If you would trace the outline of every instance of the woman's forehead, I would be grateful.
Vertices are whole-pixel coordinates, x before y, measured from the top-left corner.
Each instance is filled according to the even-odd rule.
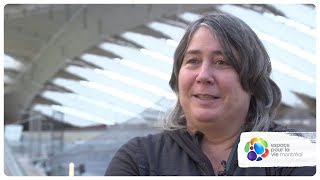
[[[188,45],[187,45],[185,50],[184,55],[187,55],[192,54],[190,55],[200,54],[204,51],[209,51],[213,54],[217,55],[222,54],[224,54],[224,51],[220,43],[220,42],[213,33],[213,31],[207,26],[199,26],[192,34],[192,35],[189,40]]]

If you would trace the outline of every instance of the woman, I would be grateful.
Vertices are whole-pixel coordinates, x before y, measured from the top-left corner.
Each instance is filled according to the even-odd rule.
[[[248,25],[236,17],[225,14],[215,14],[202,17],[189,25],[183,37],[174,54],[174,62],[170,85],[178,98],[176,105],[166,122],[167,131],[154,135],[134,138],[120,148],[112,160],[105,175],[315,175],[315,167],[292,168],[288,167],[254,168],[242,168],[238,167],[236,150],[241,132],[246,131],[285,131],[287,130],[271,122],[275,114],[276,109],[281,100],[281,93],[279,88],[270,77],[271,67],[269,56],[260,40]]]

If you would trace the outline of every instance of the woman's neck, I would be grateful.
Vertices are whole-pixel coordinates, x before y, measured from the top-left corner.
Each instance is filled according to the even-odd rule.
[[[228,131],[221,132],[211,131],[202,131],[200,130],[204,135],[202,142],[202,143],[215,146],[219,146],[228,148],[233,146],[234,143],[237,138],[240,134],[241,132],[241,128],[237,129]]]
[[[216,146],[224,146],[228,147],[229,145],[231,148],[235,141],[242,131],[242,128],[244,127],[230,127],[222,129],[221,128],[211,127],[210,126],[196,127],[188,123],[187,128],[189,132],[189,133],[193,134],[198,131],[199,131],[204,134],[204,136],[202,140],[202,143],[209,144]]]
[[[201,148],[205,155],[207,156],[211,163],[213,168],[216,175],[220,171],[224,171],[224,168],[221,163],[223,161],[228,161],[229,156],[232,149],[236,140],[240,134],[242,130],[230,134],[226,134],[222,136],[217,136],[216,134],[212,133],[204,132],[204,134],[203,138],[201,142]]]

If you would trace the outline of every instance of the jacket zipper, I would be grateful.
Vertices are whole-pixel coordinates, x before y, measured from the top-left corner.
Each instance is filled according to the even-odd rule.
[[[193,140],[197,143],[195,143],[197,147],[198,148],[196,148],[199,154],[200,158],[201,160],[202,158],[202,162],[197,162],[200,167],[200,168],[204,173],[204,175],[215,175],[215,173],[212,166],[210,161],[206,155],[205,155],[201,149],[199,135],[195,135],[194,137],[193,135]]]

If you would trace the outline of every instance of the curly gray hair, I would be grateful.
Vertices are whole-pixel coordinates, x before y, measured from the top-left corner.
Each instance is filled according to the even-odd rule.
[[[244,22],[237,17],[227,14],[216,13],[216,14],[206,15],[191,23],[187,28],[174,54],[173,70],[169,84],[172,90],[176,93],[177,98],[179,93],[178,84],[178,76],[184,55],[193,34],[200,26],[204,26],[208,27],[218,40],[220,44],[225,51],[227,57],[231,64],[238,74],[240,79],[240,82],[244,90],[250,93],[251,97],[249,109],[247,116],[245,125],[247,130],[252,131],[268,131],[271,122],[275,115],[277,107],[281,101],[281,92],[279,88],[276,84],[270,77],[271,70],[272,70],[269,56],[264,46],[253,30]],[[175,106],[165,119],[164,125],[165,129],[177,129],[186,128],[186,121],[183,110],[178,99]]]

